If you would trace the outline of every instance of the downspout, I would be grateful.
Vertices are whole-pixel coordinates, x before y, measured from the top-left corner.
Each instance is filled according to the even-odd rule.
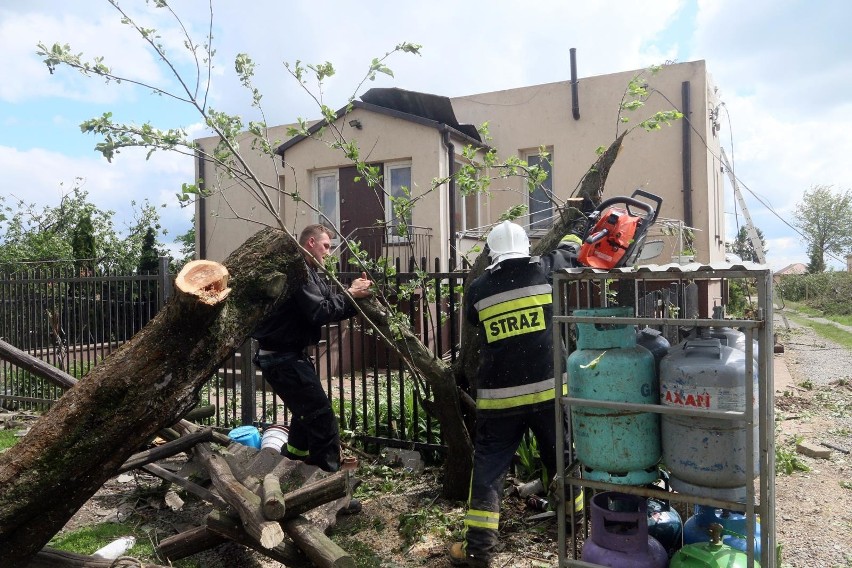
[[[576,48],[570,48],[570,62],[571,84],[572,106],[572,114],[575,121],[580,119],[578,92],[577,68],[576,63]]]
[[[684,220],[686,227],[693,227],[692,179],[691,162],[692,153],[691,146],[691,124],[690,117],[691,113],[690,92],[690,82],[685,80],[682,84],[682,112],[684,116],[682,123],[682,154]]]
[[[448,270],[451,271],[456,269],[457,265],[456,226],[455,219],[456,185],[455,174],[454,145],[451,141],[449,128],[445,125],[442,125],[441,130],[443,137],[443,142],[447,149],[449,180],[448,190],[449,204],[449,250],[450,254]]]
[[[207,259],[207,223],[206,200],[202,195],[203,189],[206,185],[205,178],[205,169],[206,163],[200,150],[196,150],[197,187],[199,191],[199,196],[197,200],[196,221],[196,259]]]

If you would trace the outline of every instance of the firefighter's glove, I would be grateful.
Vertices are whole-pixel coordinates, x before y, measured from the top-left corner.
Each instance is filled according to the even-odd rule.
[[[571,250],[576,254],[578,254],[582,244],[582,240],[577,234],[569,233],[562,237],[559,244],[559,248],[567,249]]]

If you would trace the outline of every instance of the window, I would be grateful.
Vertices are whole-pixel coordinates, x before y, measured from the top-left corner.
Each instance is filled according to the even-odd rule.
[[[411,199],[411,163],[398,163],[385,165],[384,187],[386,194],[386,203],[385,207],[389,238],[393,240],[408,240],[411,234],[412,214],[410,208],[403,214],[404,219],[398,215],[399,203],[404,203]],[[397,205],[395,210],[394,203],[397,199],[402,201],[397,201]]]
[[[480,203],[479,194],[474,193],[464,197],[459,190],[457,185],[455,197],[455,230],[458,232],[470,231],[478,229],[480,225]],[[454,171],[457,172],[463,167],[462,163],[456,161]]]
[[[538,150],[527,153],[525,158],[529,166],[540,166],[547,174],[546,180],[535,188],[528,196],[529,216],[529,222],[530,232],[538,230],[542,231],[548,229],[552,224],[553,213],[552,196],[552,162],[553,158],[552,150],[548,149],[549,155],[545,157],[541,156]]]
[[[330,228],[335,235],[340,223],[339,208],[338,185],[338,175],[336,170],[316,173],[314,176],[314,184],[316,195],[316,206],[319,211],[318,216],[318,222]]]

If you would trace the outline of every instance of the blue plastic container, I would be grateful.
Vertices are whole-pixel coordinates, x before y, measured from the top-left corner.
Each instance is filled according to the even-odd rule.
[[[261,446],[261,437],[258,429],[254,426],[248,425],[244,425],[231,430],[228,435],[231,439],[240,444],[259,449]]]

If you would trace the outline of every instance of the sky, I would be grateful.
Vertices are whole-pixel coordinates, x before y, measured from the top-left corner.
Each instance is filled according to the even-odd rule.
[[[284,62],[333,63],[338,73],[324,84],[324,101],[334,109],[344,106],[374,57],[380,57],[402,41],[422,44],[421,56],[396,54],[387,62],[395,77],[380,76],[360,89],[392,86],[453,97],[570,79],[569,48],[577,48],[579,78],[636,69],[669,61],[704,60],[722,99],[720,139],[733,164],[754,223],[766,236],[769,264],[775,271],[795,262],[807,263],[806,242],[791,226],[804,191],[818,184],[852,189],[852,36],[846,28],[852,19],[852,4],[846,0],[685,0],[493,1],[487,2],[436,0],[426,3],[377,0],[246,1],[212,0],[213,42],[216,51],[207,102],[212,108],[243,115],[246,122],[258,118],[233,72],[234,55],[247,52],[256,63],[256,81],[270,126],[318,116],[316,103],[285,70]],[[0,196],[56,206],[63,194],[79,183],[98,207],[116,211],[120,227],[133,218],[132,202],[157,204],[167,234],[160,239],[176,252],[173,240],[191,227],[192,208],[180,208],[175,195],[194,178],[193,159],[178,154],[156,153],[146,160],[145,152],[126,149],[110,163],[93,149],[99,139],[80,132],[79,123],[111,111],[119,122],[185,128],[192,139],[206,135],[195,108],[127,81],[116,84],[61,68],[51,75],[36,51],[38,42],[67,44],[87,60],[99,55],[119,76],[179,93],[175,79],[106,0],[0,0],[0,43],[5,77],[0,82]],[[194,82],[195,67],[183,48],[182,31],[168,13],[143,0],[120,0],[120,6],[145,26],[156,29],[178,69]],[[212,4],[202,0],[171,0],[169,4],[193,38],[202,42],[208,29]],[[734,198],[729,187],[726,197],[728,235],[735,233]],[[828,265],[841,270],[845,262],[827,257]]]

